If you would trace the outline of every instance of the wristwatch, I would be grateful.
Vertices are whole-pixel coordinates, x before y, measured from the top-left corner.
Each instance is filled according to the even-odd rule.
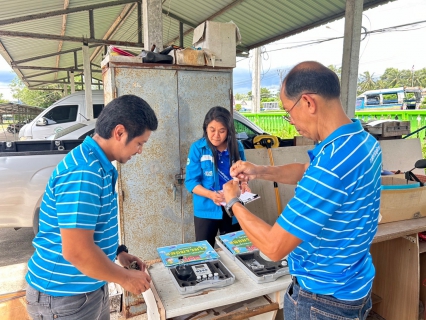
[[[125,252],[128,253],[128,249],[125,245],[122,245],[118,246],[116,255],[118,258],[118,256],[121,252]]]
[[[237,197],[233,198],[225,205],[225,210],[229,217],[233,217],[234,215],[233,211],[232,210],[232,206],[237,202],[242,204],[243,205],[245,204]]]

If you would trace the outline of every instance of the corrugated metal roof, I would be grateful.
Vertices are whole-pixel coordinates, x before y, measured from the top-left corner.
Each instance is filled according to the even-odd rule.
[[[40,86],[42,82],[68,81],[68,70],[74,69],[76,64],[78,71],[82,69],[82,58],[81,47],[84,39],[89,42],[91,56],[94,71],[98,71],[105,47],[97,45],[90,40],[89,10],[56,15],[49,14],[58,10],[77,10],[99,6],[93,10],[94,24],[94,39],[122,41],[138,43],[138,17],[137,2],[121,0],[90,0],[51,0],[47,1],[39,0],[30,1],[16,0],[2,3],[0,14],[0,52],[24,82],[31,87]],[[192,29],[206,20],[225,22],[234,21],[239,28],[243,41],[237,49],[239,53],[279,39],[287,37],[345,16],[346,0],[313,0],[309,1],[291,0],[221,0],[211,1],[189,0],[163,0],[163,38],[164,46],[172,43],[179,44],[179,21],[184,22],[184,47],[192,46]],[[42,34],[69,37],[64,40],[40,39],[2,35],[2,31]],[[365,9],[386,3],[393,0],[363,0]],[[46,17],[32,20],[31,16],[44,13]],[[101,79],[100,72],[93,72],[93,78]],[[24,21],[4,24],[11,19],[19,19]],[[137,54],[141,48],[128,48]],[[77,52],[75,62],[73,50]],[[58,51],[64,54],[57,55]],[[24,67],[34,67],[29,69]]]

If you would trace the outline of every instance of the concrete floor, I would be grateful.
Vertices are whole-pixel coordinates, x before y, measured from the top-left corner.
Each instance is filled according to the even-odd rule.
[[[18,230],[14,230],[13,228],[0,228],[0,294],[15,292],[26,289],[25,275],[27,270],[27,262],[33,253],[34,249],[31,243],[34,236],[32,228],[22,228]]]

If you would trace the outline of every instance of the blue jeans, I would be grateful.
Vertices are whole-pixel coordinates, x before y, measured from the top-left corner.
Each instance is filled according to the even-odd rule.
[[[110,320],[109,293],[108,286],[106,283],[104,286],[95,291],[87,293],[70,296],[64,296],[58,297],[42,293],[30,286],[28,286],[26,291],[27,311],[30,317],[35,320],[57,319],[66,320]]]
[[[331,320],[329,319],[338,320],[352,320],[356,319],[363,320],[367,318],[368,314],[372,307],[371,296],[371,292],[365,297],[361,299],[353,301],[346,301],[337,299],[332,296],[316,294],[303,290],[298,284],[295,278],[288,288],[284,298],[284,319],[287,320]]]

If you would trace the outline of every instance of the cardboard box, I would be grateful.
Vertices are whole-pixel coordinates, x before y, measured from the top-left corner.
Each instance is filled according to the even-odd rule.
[[[236,45],[240,42],[241,38],[238,27],[233,23],[223,23],[211,21],[206,21],[195,28],[193,34],[193,46],[197,48],[200,47],[206,52],[207,58],[206,64],[210,66],[231,67],[236,67]]]
[[[399,176],[400,177],[390,176],[382,176],[382,185],[380,209],[380,213],[382,217],[381,221],[378,223],[384,223],[405,220],[417,218],[426,216],[426,187],[418,187],[419,183],[412,181],[408,181]]]
[[[183,49],[180,49],[174,50],[175,55],[174,60],[175,63],[181,65],[203,66],[206,65],[205,56],[205,54],[203,50],[195,50],[191,48],[187,48]]]
[[[410,125],[410,121],[385,120],[378,120],[367,124],[366,127],[367,131],[371,134],[383,137],[401,137],[402,135],[406,135],[410,134],[411,130]]]
[[[315,141],[310,139],[303,136],[294,136],[294,146],[312,145],[315,145]]]

